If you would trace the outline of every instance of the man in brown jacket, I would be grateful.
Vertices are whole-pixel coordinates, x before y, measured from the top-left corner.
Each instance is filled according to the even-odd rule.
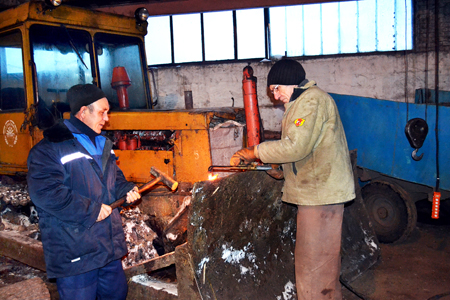
[[[293,60],[284,59],[274,64],[268,75],[267,84],[276,99],[285,103],[285,111],[282,122],[281,140],[264,142],[256,146],[242,149],[235,153],[231,159],[231,165],[248,164],[259,158],[263,163],[281,164],[283,169],[284,182],[282,201],[298,205],[295,256],[296,284],[298,299],[312,300],[323,299],[342,299],[341,288],[339,280],[340,270],[340,250],[344,203],[355,198],[353,175],[346,138],[336,105],[331,96],[319,88],[314,81],[308,81],[304,70],[300,63]],[[277,176],[274,169],[268,173]]]

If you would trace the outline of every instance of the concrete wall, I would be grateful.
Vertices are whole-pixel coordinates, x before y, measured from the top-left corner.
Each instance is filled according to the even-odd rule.
[[[386,54],[328,57],[299,60],[305,68],[308,79],[316,81],[321,88],[328,92],[361,96],[396,101],[403,101],[414,102],[415,89],[426,88],[435,89],[435,54],[417,53],[400,54]],[[247,63],[225,63],[210,65],[185,65],[181,67],[165,67],[151,70],[155,77],[156,87],[153,91],[158,96],[158,104],[154,109],[181,109],[185,108],[184,91],[192,91],[194,108],[215,107],[229,107],[233,105],[233,97],[235,107],[243,107],[242,82],[242,72]],[[274,62],[269,61],[250,64],[258,80],[257,89],[259,106],[264,129],[276,131],[280,130],[282,116],[284,108],[281,103],[274,101],[266,87],[267,74]],[[439,53],[439,89],[450,91],[450,57],[449,52]]]
[[[361,96],[396,101],[414,102],[415,90],[423,88],[435,89],[436,71],[435,53],[439,52],[439,90],[450,91],[450,0],[431,1],[427,0],[413,0],[414,20],[413,24],[414,40],[414,50],[407,52],[379,53],[299,58],[306,71],[307,78],[316,81],[321,88],[328,92]],[[189,65],[152,69],[156,83],[154,91],[158,98],[156,109],[181,109],[185,107],[184,91],[192,91],[194,108],[234,106],[243,108],[242,83],[242,72],[247,62]],[[257,89],[260,111],[265,130],[279,131],[284,107],[279,103],[274,103],[266,87],[266,77],[274,62],[265,61],[251,64],[258,81]],[[434,9],[437,2],[438,10]],[[435,43],[438,38],[438,48]]]

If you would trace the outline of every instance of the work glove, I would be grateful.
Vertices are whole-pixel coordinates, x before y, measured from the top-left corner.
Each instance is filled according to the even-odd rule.
[[[254,153],[254,146],[250,146],[252,147],[244,148],[238,151],[231,157],[230,161],[230,165],[232,166],[236,166],[240,164],[248,165],[256,160],[257,158]]]
[[[271,170],[268,170],[265,172],[273,178],[276,179],[283,179],[284,177],[283,170],[282,170],[280,165],[276,164],[271,164],[272,168]]]

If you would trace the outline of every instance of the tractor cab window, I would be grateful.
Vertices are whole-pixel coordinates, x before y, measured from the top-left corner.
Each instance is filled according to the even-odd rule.
[[[147,71],[143,64],[141,51],[143,48],[142,41],[137,38],[101,33],[97,33],[94,37],[95,48],[97,57],[98,58],[100,87],[105,93],[111,105],[111,110],[126,109],[144,109],[148,108],[148,103],[146,93],[146,84],[144,74]]]
[[[2,35],[0,39],[0,112],[5,111],[18,110],[23,111],[26,106],[24,84],[22,50],[22,40],[20,31],[15,31]]]
[[[62,26],[58,27],[41,25],[33,25],[30,29],[30,36],[33,66],[36,73],[39,100],[37,101],[38,105],[38,115],[40,127],[45,127],[52,124],[55,119],[62,118],[63,113],[71,110],[66,99],[66,92],[72,85],[81,84],[93,83],[93,75],[91,59],[91,39],[89,33],[84,31],[71,29]]]

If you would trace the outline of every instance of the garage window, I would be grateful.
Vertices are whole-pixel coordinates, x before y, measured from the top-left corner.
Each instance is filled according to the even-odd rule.
[[[149,18],[148,34],[146,38],[148,61],[151,66],[158,65],[197,62],[260,59],[284,56],[293,57],[372,52],[412,50],[412,0],[395,1],[389,0],[365,0],[363,1],[347,1],[326,3],[251,9],[220,12],[191,14]]]

